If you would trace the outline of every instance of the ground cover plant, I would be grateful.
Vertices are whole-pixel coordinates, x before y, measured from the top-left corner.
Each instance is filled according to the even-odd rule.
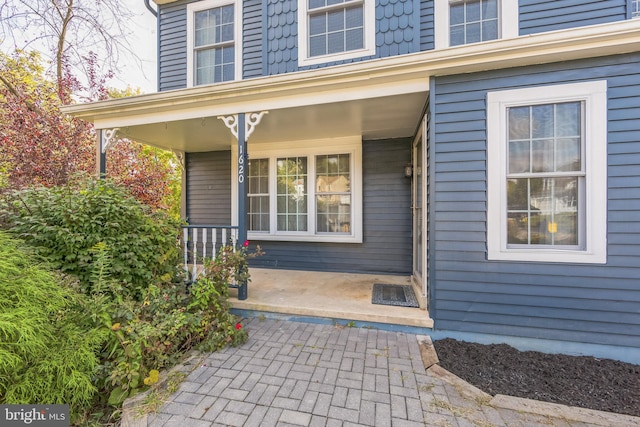
[[[60,271],[61,280],[52,280],[47,290],[54,298],[44,306],[51,309],[43,313],[35,311],[44,327],[24,336],[25,345],[36,345],[44,351],[33,353],[32,363],[49,366],[53,356],[44,343],[51,337],[60,338],[60,331],[47,329],[55,326],[68,335],[59,345],[66,345],[54,359],[65,357],[69,372],[79,372],[77,382],[86,387],[79,391],[68,388],[68,382],[60,381],[52,385],[52,390],[60,394],[55,402],[74,403],[68,398],[70,393],[79,401],[71,406],[73,425],[102,424],[118,421],[120,405],[126,398],[158,382],[158,372],[173,365],[193,348],[209,351],[244,342],[247,336],[241,324],[229,311],[228,285],[233,280],[248,279],[246,248],[224,247],[215,259],[206,262],[203,277],[187,289],[178,264],[180,224],[161,212],[154,212],[134,199],[121,187],[107,180],[89,180],[57,187],[25,189],[6,196],[0,204],[1,223],[17,238],[21,238],[33,254]],[[0,389],[0,403],[51,403],[51,398],[25,394],[18,396],[9,390]],[[17,289],[25,276],[35,276],[20,264],[9,268],[2,278]],[[12,312],[1,318],[8,324],[29,324]],[[0,347],[0,365],[11,371],[11,358],[6,359]],[[36,385],[35,378],[24,376],[25,390]],[[0,333],[11,334],[11,328],[0,322]],[[32,294],[25,294],[21,300],[29,302]],[[34,297],[33,305],[46,302]]]

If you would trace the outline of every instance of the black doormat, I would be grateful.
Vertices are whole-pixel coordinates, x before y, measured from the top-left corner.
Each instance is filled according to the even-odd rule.
[[[408,285],[397,285],[377,283],[373,285],[372,303],[375,304],[410,307],[414,307],[418,308],[419,306],[418,302],[412,287]]]

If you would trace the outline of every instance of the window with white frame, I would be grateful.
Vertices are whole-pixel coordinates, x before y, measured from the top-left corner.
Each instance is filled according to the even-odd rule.
[[[194,86],[235,80],[240,78],[240,22],[235,2],[227,0],[206,0],[187,4],[187,23],[188,33],[187,37],[188,53],[187,63],[188,79],[188,86]]]
[[[299,30],[298,35],[299,65],[309,65],[371,55],[375,54],[375,0],[302,0],[298,8],[298,18]]]
[[[256,240],[284,240],[342,242],[362,242],[362,200],[361,143],[359,139],[347,138],[344,144],[334,145],[314,144],[306,149],[281,148],[277,145],[258,149],[250,148],[250,159],[248,171],[248,224],[249,238]]]
[[[607,114],[606,81],[589,82],[492,92],[488,93],[488,139],[487,168],[488,208],[487,217],[488,259],[495,260],[606,263],[606,120]]]
[[[631,6],[630,4],[631,10],[631,17],[634,18],[639,18],[640,16],[640,0],[631,0]]]
[[[435,45],[436,49],[469,44],[498,39],[517,37],[519,32],[518,25],[518,0],[442,0],[435,2]]]

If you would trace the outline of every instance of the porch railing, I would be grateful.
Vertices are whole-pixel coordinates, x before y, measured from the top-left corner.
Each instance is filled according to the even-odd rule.
[[[194,282],[202,272],[203,262],[205,258],[214,258],[222,246],[228,246],[237,247],[238,239],[238,226],[199,225],[188,225],[182,227],[182,242],[184,261],[184,269],[188,282]]]

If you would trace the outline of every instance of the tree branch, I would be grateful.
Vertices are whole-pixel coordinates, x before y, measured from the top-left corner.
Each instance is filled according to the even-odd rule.
[[[15,87],[5,78],[0,73],[0,81],[7,87],[9,91],[19,99],[21,99],[25,104],[29,110],[33,112],[37,112],[37,109],[35,105],[25,97],[21,95]]]

